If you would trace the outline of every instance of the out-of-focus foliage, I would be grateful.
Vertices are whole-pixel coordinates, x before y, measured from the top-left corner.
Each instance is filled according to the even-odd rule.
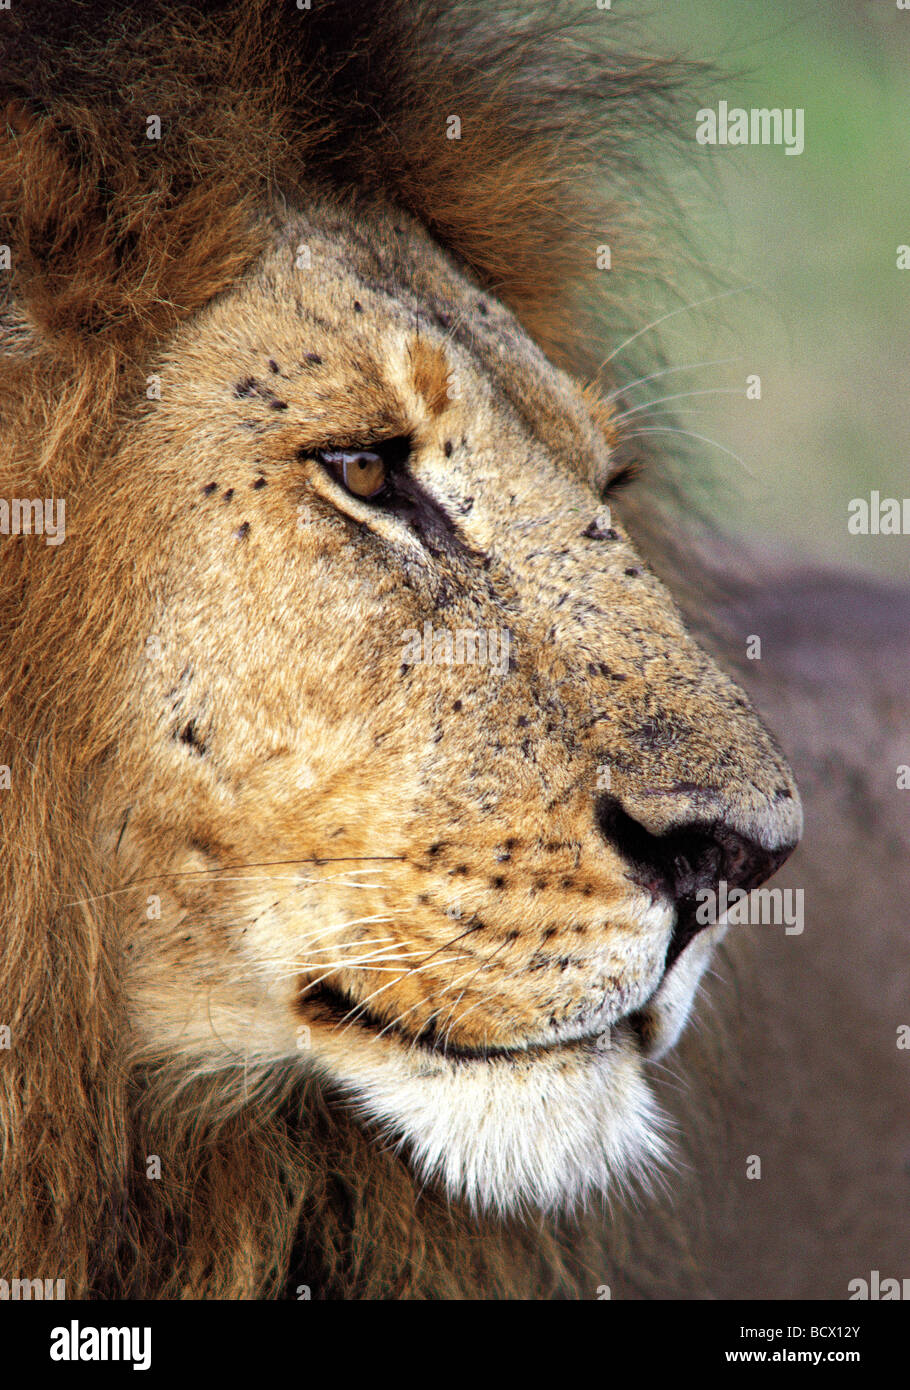
[[[910,271],[897,269],[898,246],[910,244],[910,14],[891,0],[664,0],[636,14],[646,35],[683,56],[709,59],[732,75],[706,87],[683,113],[691,122],[691,170],[675,182],[696,226],[697,247],[715,281],[691,284],[691,298],[736,287],[742,291],[666,322],[661,331],[672,364],[733,357],[735,361],[665,377],[633,392],[636,404],[658,394],[734,387],[736,393],[692,396],[670,403],[679,419],[635,415],[640,428],[674,427],[709,436],[741,458],[749,471],[721,450],[691,440],[693,455],[710,456],[715,470],[711,506],[737,528],[816,557],[907,577],[910,573],[910,536],[851,536],[847,529],[848,502],[859,495],[910,496]],[[792,156],[775,146],[707,147],[695,143],[696,110],[722,99],[731,106],[801,108],[805,111],[805,151]],[[754,372],[761,377],[761,401],[745,400],[745,377]],[[686,441],[667,433],[646,438],[674,448]]]

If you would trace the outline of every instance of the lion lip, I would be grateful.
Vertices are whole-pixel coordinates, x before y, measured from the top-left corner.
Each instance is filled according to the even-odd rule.
[[[716,946],[726,933],[727,927],[725,921],[706,928],[699,928],[691,934],[669,962],[657,987],[641,1007],[628,1016],[626,1020],[639,1043],[643,1056],[650,1060],[658,1060],[675,1046],[687,1022],[702,978],[710,963]]]
[[[437,1031],[425,1029],[418,1033],[410,1033],[396,1025],[383,1022],[342,990],[322,982],[315,986],[304,987],[300,1000],[318,1021],[334,1028],[350,1028],[374,1038],[388,1039],[389,1043],[414,1049],[439,1059],[469,1063],[487,1062],[502,1059],[525,1058],[573,1049],[600,1048],[607,1029],[606,1024],[573,1037],[503,1044],[468,1045],[455,1043]],[[630,1022],[635,1015],[626,1015],[610,1026],[614,1029]]]
[[[383,1037],[400,1044],[454,1060],[476,1061],[501,1056],[511,1056],[531,1049],[514,1046],[491,1045],[472,1047],[456,1044],[430,1029],[411,1034],[397,1025],[384,1022],[343,991],[321,981],[320,985],[305,987],[300,998],[308,1010],[315,1010],[319,1021],[334,1027],[351,1028],[374,1037]]]

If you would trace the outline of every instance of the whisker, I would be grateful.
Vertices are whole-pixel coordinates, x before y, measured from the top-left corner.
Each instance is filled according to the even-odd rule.
[[[399,980],[388,982],[374,991],[364,999],[357,1002],[350,1012],[339,1020],[338,1026],[343,1033],[355,1022],[358,1014],[362,1014],[370,1002],[394,984],[412,975],[423,973],[426,964],[422,963],[399,975]],[[424,1000],[418,1000],[406,1013],[419,1006]],[[456,956],[455,960],[468,958],[463,956]]]
[[[368,1002],[396,982],[392,981],[383,986],[358,1004],[356,1008],[351,1010],[339,1023],[339,1027],[343,1032],[348,1030],[356,1020],[356,1014],[363,1009]],[[427,1001],[423,999],[419,999],[409,1006],[377,1032],[376,1036],[380,1037],[393,1028],[412,1012]],[[426,1025],[424,1024],[411,1041],[411,1047],[418,1041]],[[455,956],[452,963],[469,958],[466,956]],[[407,972],[420,974],[424,966],[418,966],[415,972]],[[442,991],[443,996],[451,986],[445,986]]]
[[[709,367],[715,365],[726,365],[736,361],[743,361],[742,354],[738,356],[686,364],[679,366],[663,369],[638,378],[629,383],[625,383],[603,397],[604,403],[609,403],[639,386],[668,375]]]
[[[648,410],[659,404],[679,399],[720,394],[736,394],[745,397],[745,393],[742,388],[707,388],[709,389],[671,394],[630,408],[611,418],[611,424],[615,424],[629,417]]]
[[[302,953],[302,956],[286,957],[273,956],[260,963],[271,967],[285,967],[298,973],[309,969],[314,970],[321,969],[327,966],[334,970],[340,971],[373,961],[385,961],[402,962],[415,957],[419,953],[413,952],[409,953],[396,951],[384,952],[378,949],[359,957],[344,957],[330,961],[316,962],[310,958],[310,953]]]
[[[427,1001],[420,999],[403,1011],[380,1031],[380,1036]],[[457,979],[444,985],[437,998],[442,999],[449,992],[458,986],[460,982],[468,977],[466,973]],[[455,956],[450,964],[456,963],[460,960],[472,958],[472,965],[477,957]],[[411,1047],[418,1041],[425,1025],[424,1024],[412,1040]]]
[[[454,1011],[458,1006],[473,979],[484,969],[488,967],[490,962],[509,942],[509,938],[505,937],[498,947],[485,958],[470,977],[447,1015],[447,1019],[451,1019]],[[443,1046],[444,1053],[449,1040],[454,1022],[449,1025],[445,1034]]]
[[[391,936],[386,938],[378,938],[370,940],[356,940],[348,942],[334,943],[326,946],[313,949],[308,952],[309,955],[322,954],[332,951],[342,951],[346,949],[360,949],[373,946],[377,947],[399,941],[396,937]]]
[[[747,285],[720,292],[679,307],[664,314],[649,323],[630,336],[613,351],[600,365],[598,372],[602,370],[611,362],[627,347],[641,336],[681,313],[688,312],[703,306],[737,294],[741,294],[756,287],[756,282]]]
[[[85,905],[117,896],[134,888],[158,883],[164,880],[181,877],[195,877],[229,872],[233,870],[289,866],[297,864],[308,864],[319,865],[327,863],[352,862],[405,862],[407,856],[341,856],[254,862],[246,864],[228,865],[191,871],[170,871],[158,873],[152,877],[135,879],[117,889],[69,902],[65,906]],[[304,881],[315,883],[334,880],[313,879]],[[351,870],[346,872],[366,872],[369,870]]]
[[[394,966],[376,963],[388,960],[396,963],[409,957],[387,956],[389,957],[367,957],[362,961],[348,961],[333,963],[327,974],[331,974],[341,970],[375,971],[379,973],[392,973]],[[309,970],[323,969],[327,962],[305,962],[298,964],[294,962],[285,962],[291,967],[288,972],[275,978],[286,979]],[[319,981],[312,982],[302,988],[301,993],[305,993],[310,988],[328,977],[324,974]],[[401,971],[395,971],[400,977]]]
[[[302,997],[311,990],[317,987],[337,971],[338,967],[334,966],[326,971],[317,979],[310,982],[301,989],[298,997]],[[390,974],[393,967],[384,967]],[[360,967],[364,969],[371,968],[368,964]],[[348,968],[347,965],[343,968]]]
[[[387,923],[392,921],[393,917],[382,914],[374,914],[356,919],[347,919],[339,923],[334,923],[314,928],[310,931],[302,934],[298,939],[298,944],[302,945],[329,932],[335,932],[345,930],[351,927],[373,923]]]
[[[478,929],[478,926],[471,926],[424,957],[419,966],[413,967],[402,976],[403,980],[409,976],[423,971],[428,961],[441,952],[449,949],[465,936]],[[387,988],[394,982],[388,984],[375,991],[364,1000],[358,1002],[356,1009],[352,1012],[356,1017],[356,1012],[362,1010],[370,1001]],[[346,1021],[342,1019],[342,1024]]]
[[[685,435],[691,438],[711,445],[736,460],[749,476],[757,481],[756,476],[741,457],[733,451],[720,444],[716,440],[690,431],[663,426],[655,426],[642,430],[638,430],[631,434],[624,436],[624,440],[630,440],[650,434],[661,432]]]

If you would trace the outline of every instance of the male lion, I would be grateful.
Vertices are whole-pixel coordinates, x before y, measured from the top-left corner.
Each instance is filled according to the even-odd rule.
[[[596,292],[595,246],[607,225],[615,254],[651,264],[618,194],[637,181],[639,152],[671,108],[674,67],[603,53],[565,22],[432,4],[287,6],[245,2],[127,9],[117,4],[17,5],[4,36],[3,224],[10,251],[2,304],[3,498],[65,501],[65,544],[29,533],[3,537],[4,918],[2,1275],[65,1279],[70,1296],[498,1297],[725,1291],[717,1272],[731,1228],[721,1202],[707,1238],[654,1204],[631,1222],[592,1198],[656,1180],[673,1148],[653,1064],[676,1044],[724,924],[702,910],[715,891],[757,888],[791,855],[803,822],[793,773],[743,693],[691,637],[666,589],[640,561],[610,490],[625,467],[611,384],[592,388],[585,296]],[[773,1252],[726,1267],[732,1291],[776,1292]],[[782,1282],[804,1293],[821,1287],[824,1255],[814,1254]],[[684,1139],[693,1145],[712,1105],[702,1077]],[[728,1152],[737,1181],[760,1136],[747,1129]],[[710,1194],[711,1161],[726,1151],[710,1130],[698,1167]],[[775,1126],[782,1091],[767,1087],[756,1112]],[[599,169],[610,173],[610,203],[591,203]]]

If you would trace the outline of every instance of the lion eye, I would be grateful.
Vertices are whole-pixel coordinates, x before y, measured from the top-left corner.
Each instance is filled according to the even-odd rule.
[[[386,461],[377,451],[369,449],[322,450],[319,455],[320,461],[335,474],[338,479],[351,494],[362,498],[372,498],[382,491],[388,480],[388,467]]]

